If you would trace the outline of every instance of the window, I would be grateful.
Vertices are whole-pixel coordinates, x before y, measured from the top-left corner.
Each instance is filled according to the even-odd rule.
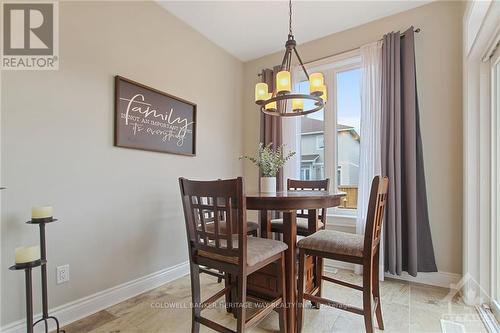
[[[324,165],[324,124],[323,109],[312,114],[302,117],[301,118],[301,150],[301,180],[317,180],[325,178]],[[308,81],[301,81],[296,85],[295,90],[301,93],[309,93],[309,86]],[[313,108],[312,101],[305,101],[305,108]]]
[[[330,97],[327,101],[323,110],[301,117],[300,150],[300,177],[304,180],[312,180],[330,178],[339,191],[345,192],[347,195],[339,208],[335,209],[335,214],[353,214],[357,206],[360,150],[361,80],[361,66],[359,54],[353,53],[341,58],[327,60],[308,66],[308,73],[320,72],[324,75]],[[309,93],[309,82],[303,77],[295,85],[295,91],[302,93]],[[312,107],[306,101],[305,108]]]
[[[336,84],[336,104],[337,150],[336,148],[338,170],[341,170],[337,185],[338,189],[347,194],[341,207],[347,209],[357,209],[357,204],[358,184],[359,174],[360,140],[361,88],[361,71],[359,67],[343,71],[337,72],[335,76]]]
[[[301,180],[311,180],[310,176],[311,174],[311,169],[308,167],[302,167],[301,170]]]

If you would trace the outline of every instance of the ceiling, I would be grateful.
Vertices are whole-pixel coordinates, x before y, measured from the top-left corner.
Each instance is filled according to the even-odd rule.
[[[228,52],[232,54],[243,61],[251,60],[283,49],[288,32],[288,2],[275,0],[273,1],[158,1],[162,6]],[[299,44],[372,21],[426,4],[431,1],[293,1],[293,31],[296,39]]]

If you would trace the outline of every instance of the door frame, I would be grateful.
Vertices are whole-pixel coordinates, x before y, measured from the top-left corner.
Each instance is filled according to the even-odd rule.
[[[496,213],[495,209],[496,203],[494,193],[496,186],[491,186],[495,176],[493,171],[497,164],[493,162],[493,151],[495,143],[492,136],[497,130],[492,127],[493,117],[491,99],[491,65],[490,60],[496,46],[500,32],[500,3],[495,1],[473,1],[467,3],[463,23],[463,136],[464,175],[463,180],[464,193],[463,200],[463,274],[465,278],[463,286],[463,293],[466,303],[470,304],[483,303],[492,296],[492,229],[493,225],[492,218]],[[477,294],[481,297],[470,297]]]
[[[491,219],[491,281],[490,285],[491,294],[490,307],[498,322],[500,322],[500,228],[500,141],[500,48],[497,43],[496,50],[492,55],[490,61],[491,93],[491,138],[492,142],[491,151],[491,161],[492,165],[491,170],[492,189],[491,194],[491,206],[492,210]]]

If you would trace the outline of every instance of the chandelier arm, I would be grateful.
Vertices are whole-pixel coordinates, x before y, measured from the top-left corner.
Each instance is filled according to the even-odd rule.
[[[287,113],[281,113],[277,111],[266,110],[262,106],[260,111],[268,115],[280,117],[288,117],[301,116],[313,113],[322,109],[324,107],[322,106],[316,106],[315,108],[310,110],[304,111],[299,111]]]
[[[292,59],[292,53],[290,49],[289,54],[286,65],[286,70],[289,71],[290,71]]]
[[[286,117],[306,115],[320,110],[324,108],[324,101],[320,97],[315,95],[299,94],[286,94],[282,95],[277,95],[267,100],[259,101],[255,103],[260,106],[260,109],[263,113],[274,116],[282,116]],[[289,100],[293,100],[294,99],[303,99],[315,101],[314,102],[315,107],[311,109],[307,110],[287,112],[286,108],[278,108],[274,110],[268,110],[264,107],[271,103],[276,102],[277,106],[285,103]]]
[[[307,94],[302,94],[293,93],[289,94],[283,94],[277,95],[269,99],[260,101],[257,101],[256,104],[261,105],[266,105],[273,102],[278,101],[280,101],[288,99],[305,99],[314,101],[317,104],[323,104],[323,101],[320,96],[313,95]]]
[[[294,48],[294,52],[297,58],[298,59],[303,71],[304,71],[305,74],[307,78],[308,81],[309,79],[309,75],[306,69],[298,52],[296,48]]]
[[[285,70],[285,66],[288,56],[289,52],[288,48],[285,52],[285,53],[282,60],[281,66],[281,70]]]

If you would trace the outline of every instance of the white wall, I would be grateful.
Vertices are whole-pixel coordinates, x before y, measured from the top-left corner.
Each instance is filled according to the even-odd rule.
[[[206,39],[153,2],[60,2],[60,69],[56,71],[23,71],[2,73],[1,108],[2,185],[9,187],[2,195],[1,234],[1,325],[20,319],[24,316],[24,283],[22,273],[7,271],[14,258],[14,248],[19,245],[38,244],[38,229],[25,224],[33,204],[53,204],[59,222],[47,227],[50,305],[54,307],[168,267],[187,260],[185,233],[177,180],[181,176],[199,179],[233,177],[243,173],[238,157],[242,152],[242,63]],[[113,147],[113,77],[118,74],[194,102],[198,105],[197,157],[188,157]],[[55,285],[55,266],[70,264],[70,283]],[[35,300],[39,299],[39,274],[35,274]],[[39,301],[35,301],[35,313],[40,310]]]
[[[386,33],[397,30],[405,30],[411,25],[421,28],[422,32],[416,35],[417,82],[419,95],[420,115],[431,228],[438,269],[445,272],[456,273],[462,272],[462,143],[462,65],[462,30],[461,26],[464,4],[458,1],[438,1],[357,27],[300,45],[300,34],[297,30],[298,50],[303,60],[308,62],[327,56],[344,52],[379,39]],[[281,62],[282,51],[245,63],[244,71],[244,116],[245,130],[244,135],[245,153],[255,152],[258,141],[259,118],[258,109],[253,101],[253,93],[258,74],[262,68],[271,67]],[[245,176],[249,187],[257,189],[257,171],[251,164],[245,164]]]

